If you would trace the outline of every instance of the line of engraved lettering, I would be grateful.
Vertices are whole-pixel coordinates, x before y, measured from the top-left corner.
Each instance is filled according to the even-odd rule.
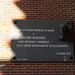
[[[31,47],[31,44],[27,44],[21,45],[23,44],[18,44],[15,46],[20,47]]]
[[[63,46],[59,45],[54,45],[42,44],[18,44],[15,46],[20,47],[68,47],[68,45],[61,45]]]
[[[21,40],[22,41],[18,41],[18,43],[35,43],[37,41],[28,41],[30,40],[25,41]]]
[[[49,41],[37,41],[37,43],[49,43]]]
[[[29,36],[23,36],[22,39],[47,39],[43,36],[31,36],[33,37]]]
[[[35,31],[36,32],[54,32],[56,30],[52,29],[19,29],[22,31],[26,31],[31,32]]]
[[[22,39],[31,39],[31,36],[23,36]]]
[[[47,39],[43,36],[33,36],[32,39]]]
[[[68,47],[68,45],[49,45],[49,47]]]
[[[71,55],[71,52],[57,52],[56,55]]]
[[[46,45],[44,44],[42,45],[32,45],[32,47],[46,47]]]

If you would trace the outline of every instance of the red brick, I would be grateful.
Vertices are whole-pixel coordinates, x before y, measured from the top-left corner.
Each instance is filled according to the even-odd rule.
[[[73,24],[73,28],[75,28],[75,0],[23,0],[21,1],[15,4],[26,13],[26,19],[33,19],[48,20],[71,20]],[[71,63],[73,62],[69,63],[61,63],[63,62],[59,63],[60,62],[56,63],[56,62],[51,63],[53,62],[47,63],[42,63],[44,62],[40,63],[25,63],[27,62],[19,63],[19,62],[17,63],[5,62],[6,65],[5,67],[0,68],[0,70],[3,74],[4,75],[75,75],[75,62]],[[0,63],[4,63],[4,62],[0,62]],[[72,38],[75,38],[75,34],[74,37]]]

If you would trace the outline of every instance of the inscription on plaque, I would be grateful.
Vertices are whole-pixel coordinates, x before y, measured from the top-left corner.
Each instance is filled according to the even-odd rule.
[[[56,20],[52,21],[48,20],[13,20],[13,23],[18,27],[22,34],[23,35],[21,39],[17,40],[11,40],[11,47],[15,53],[16,55],[17,56],[13,59],[11,60],[14,61],[74,61],[74,54],[72,35],[72,28],[71,21],[63,20]]]

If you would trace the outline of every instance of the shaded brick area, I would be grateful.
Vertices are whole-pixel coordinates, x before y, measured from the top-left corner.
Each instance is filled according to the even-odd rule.
[[[51,63],[46,63],[48,62],[44,63],[46,62],[42,63],[31,63],[33,62],[29,63],[31,62],[26,63],[28,62],[24,63],[26,62],[20,63],[15,63],[5,62],[7,63],[4,62],[6,66],[2,68],[0,68],[2,73],[4,73],[1,75],[75,75],[75,63],[53,63],[55,62]]]

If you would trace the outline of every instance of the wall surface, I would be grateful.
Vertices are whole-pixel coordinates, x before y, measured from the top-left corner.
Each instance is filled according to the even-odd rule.
[[[75,34],[74,32],[75,26],[74,27],[75,23],[75,0],[16,0],[18,1],[14,3],[26,14],[26,15],[24,19],[33,19],[48,20],[70,20],[72,21],[73,29],[73,39],[75,38],[74,34]],[[0,67],[0,75],[75,75],[75,62],[65,62],[67,63],[63,62],[15,62],[17,63],[13,62],[5,61],[6,62],[2,61],[1,60],[0,65],[6,64],[4,65],[6,66]],[[12,14],[14,13],[12,12],[10,13]],[[9,13],[11,12],[7,12]]]

